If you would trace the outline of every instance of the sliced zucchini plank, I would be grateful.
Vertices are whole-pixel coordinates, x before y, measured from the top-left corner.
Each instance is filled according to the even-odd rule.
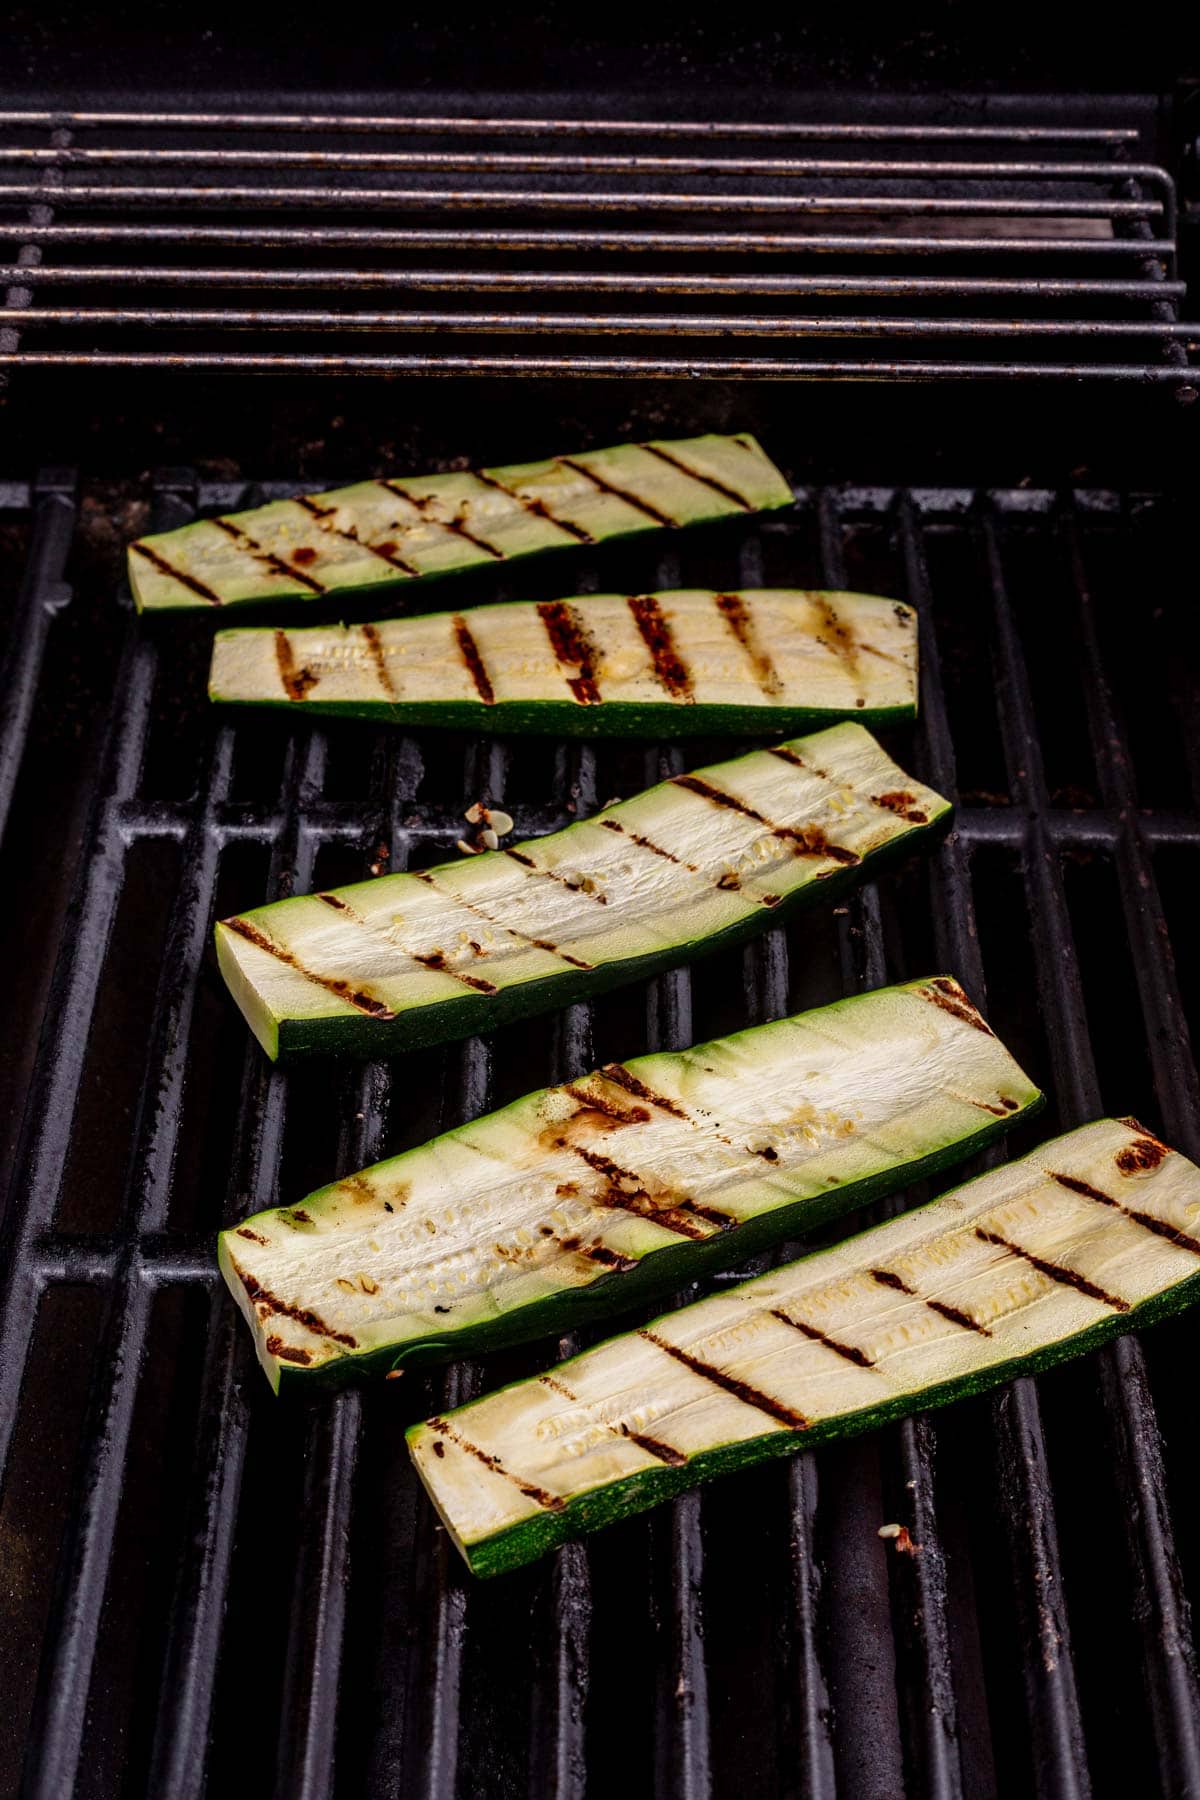
[[[848,723],[668,781],[553,835],[436,867],[274,903],[217,924],[217,954],[225,980],[269,1056],[320,1050],[375,1055],[472,1034],[689,960],[761,930],[804,900],[830,896],[868,867],[947,821],[950,804],[899,769],[864,728]]]
[[[601,734],[687,735],[796,730],[847,715],[866,723],[888,723],[915,717],[917,698],[917,615],[902,603],[863,594],[751,588],[742,591],[678,590],[636,595],[588,595],[537,604],[519,602],[354,626],[225,630],[214,641],[208,696],[215,702],[294,707],[329,714],[476,730]]]
[[[313,1194],[295,1208],[272,1208],[221,1234],[220,1266],[255,1335],[260,1360],[271,1381],[346,1377],[484,1349],[572,1326],[803,1230],[963,1157],[1038,1103],[1040,1095],[951,978],[936,977],[866,994],[677,1053],[646,1056],[540,1092]]]
[[[1088,1124],[932,1202],[827,1249],[677,1311],[560,1365],[409,1430],[410,1454],[444,1522],[474,1572],[488,1575],[525,1563],[562,1541],[647,1507],[720,1473],[868,1429],[884,1421],[953,1400],[1074,1355],[1200,1298],[1200,1170],[1130,1119]]]
[[[339,592],[363,591],[500,563],[529,554],[782,507],[792,502],[791,490],[752,436],[739,434],[631,444],[533,463],[478,471],[368,481],[330,492],[283,500],[138,539],[128,549],[129,580],[140,611],[194,609],[272,601],[308,601]]]

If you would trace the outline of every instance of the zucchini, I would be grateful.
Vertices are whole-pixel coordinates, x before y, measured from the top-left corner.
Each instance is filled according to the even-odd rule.
[[[138,539],[128,550],[131,589],[139,611],[177,610],[274,601],[307,601],[500,564],[516,557],[782,507],[792,502],[792,491],[753,437],[744,434],[646,442],[482,471],[364,481],[332,492],[281,500]]]
[[[562,1541],[638,1511],[721,1473],[858,1432],[1043,1368],[1200,1298],[1200,1170],[1133,1121],[1102,1120],[1040,1146],[1034,1153],[857,1236],[700,1301],[409,1431],[411,1457],[448,1529],[473,1571],[488,1576],[527,1562]]]
[[[953,980],[941,977],[876,991],[677,1053],[650,1055],[529,1096],[285,1207],[259,1213],[220,1236],[220,1266],[254,1333],[258,1355],[273,1387],[401,1368],[565,1330],[801,1231],[962,1158],[1038,1103],[1041,1097]]]
[[[355,626],[335,625],[298,630],[234,629],[216,633],[208,691],[213,702],[306,708],[311,712],[471,730],[667,736],[797,730],[845,715],[881,725],[915,717],[917,700],[917,615],[901,602],[857,594],[759,589],[720,593],[705,590],[593,595],[540,603],[518,602]]]
[[[864,728],[848,723],[668,781],[553,835],[434,867],[277,902],[221,922],[216,927],[218,961],[226,981],[267,1055],[322,1051],[379,1055],[476,1033],[689,960],[763,929],[803,901],[830,896],[887,855],[947,823],[950,804],[899,769]]]

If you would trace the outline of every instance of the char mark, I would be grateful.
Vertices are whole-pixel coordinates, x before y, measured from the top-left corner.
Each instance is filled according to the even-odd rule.
[[[883,1286],[921,1300],[925,1306],[950,1322],[962,1328],[990,1337],[991,1331],[964,1311],[940,1301],[923,1297],[897,1274],[885,1269],[873,1268],[870,1273],[874,1280]]]
[[[896,815],[913,824],[922,825],[928,823],[928,814],[917,805],[916,798],[912,793],[905,790],[898,790],[871,797],[873,804]]]
[[[537,610],[557,660],[566,669],[574,669],[578,674],[566,676],[567,684],[578,703],[591,705],[601,702],[601,695],[595,679],[594,651],[577,618],[563,601],[538,603]]]
[[[675,1101],[652,1090],[621,1063],[611,1063],[603,1066],[600,1072],[605,1078],[634,1097],[640,1099],[685,1122],[693,1123],[687,1111]]]
[[[413,960],[430,971],[446,974],[463,984],[487,995],[494,995],[498,990],[495,985],[483,978],[470,975],[449,967],[445,954],[439,950],[422,954],[411,952]]]
[[[1116,1166],[1122,1175],[1131,1176],[1147,1172],[1157,1167],[1169,1153],[1169,1148],[1132,1118],[1120,1121],[1138,1133],[1138,1141],[1122,1149],[1115,1157]]]
[[[183,571],[177,569],[165,558],[141,541],[135,541],[130,547],[132,551],[148,562],[160,573],[174,580],[212,605],[223,605],[222,597],[198,579]]]
[[[982,1227],[976,1227],[975,1234],[977,1238],[1016,1256],[1056,1283],[1069,1287],[1108,1306],[1119,1313],[1130,1311],[1130,1303],[1120,1297],[1111,1295],[1075,1270],[1040,1257],[997,1233],[991,1232]]]
[[[708,475],[700,472],[669,452],[654,443],[644,442],[637,446],[645,452],[654,456],[695,482],[708,488],[719,494],[741,510],[749,512],[754,510],[752,503],[736,490]]]
[[[697,872],[697,865],[690,863],[683,863],[679,857],[642,834],[631,832],[616,819],[606,817],[599,820],[603,827],[613,832],[628,836],[632,842],[674,864],[685,867],[692,872]]]
[[[601,906],[607,904],[607,897],[604,893],[583,887],[579,882],[573,881],[556,870],[537,864],[533,858],[513,848],[505,848],[502,853],[513,860],[533,874],[558,882],[574,893],[581,893]]]
[[[684,1454],[661,1441],[635,1431],[624,1421],[613,1422],[596,1413],[597,1421],[606,1427],[612,1433],[626,1438],[656,1459],[672,1467],[682,1466],[688,1461]],[[541,1383],[573,1404],[579,1404],[578,1396],[562,1381],[551,1375],[544,1374],[538,1377]]]
[[[591,545],[597,541],[588,531],[574,523],[555,515],[542,500],[529,497],[503,483],[493,474],[478,469],[475,476],[483,483],[494,488],[519,505],[527,512],[556,526],[580,543]]]
[[[268,1240],[247,1227],[236,1228],[236,1234],[261,1246],[265,1246]]]
[[[277,665],[282,686],[291,702],[304,703],[310,689],[318,684],[320,678],[306,667],[297,664],[290,639],[284,631],[277,629],[274,634],[274,646]]]
[[[860,1367],[872,1369],[875,1365],[874,1360],[859,1348],[844,1344],[830,1337],[818,1328],[804,1321],[794,1318],[781,1309],[771,1308],[771,1316],[813,1341],[820,1343],[848,1361]]]
[[[647,1329],[642,1329],[637,1334],[686,1367],[693,1373],[718,1387],[743,1403],[773,1418],[793,1431],[802,1431],[808,1428],[809,1421],[785,1403],[725,1372]]]
[[[280,1299],[250,1274],[235,1264],[235,1269],[250,1299],[263,1316],[287,1317],[315,1335],[326,1338],[352,1349],[357,1348],[357,1340],[350,1335],[332,1328],[314,1311],[290,1304]]]
[[[759,640],[754,621],[742,595],[735,593],[722,593],[715,596],[715,605],[738,644],[748,659],[759,687],[768,698],[777,698],[782,690],[782,683],[770,657]]]
[[[628,606],[652,660],[656,678],[663,689],[674,700],[693,703],[694,695],[691,675],[679,652],[669,624],[654,595],[629,596]]]
[[[1168,1221],[1130,1206],[1083,1181],[1057,1172],[1050,1172],[1053,1180],[1069,1190],[1119,1212],[1140,1226],[1190,1252],[1200,1257],[1200,1240],[1173,1226]]]
[[[644,1107],[637,1107],[627,1111],[613,1104],[602,1096],[593,1094],[574,1083],[565,1083],[560,1090],[575,1100],[580,1109],[599,1114],[618,1127],[648,1122],[652,1114]]]
[[[574,473],[582,475],[599,490],[619,499],[650,518],[658,525],[673,527],[678,523],[673,517],[660,511],[644,500],[613,483],[582,464],[568,457],[559,457],[558,461],[560,466],[571,469]]]
[[[396,555],[394,545],[390,543],[376,544],[360,537],[354,525],[347,529],[339,527],[330,522],[337,509],[320,507],[308,497],[298,497],[294,503],[318,520],[321,529],[383,561],[392,568],[408,576],[418,576],[421,572],[418,568]]]
[[[277,1335],[267,1336],[265,1347],[267,1352],[278,1359],[306,1366],[312,1363],[311,1353],[306,1350],[289,1346]]]
[[[572,955],[546,939],[529,936],[520,930],[497,919],[476,904],[457,894],[452,897],[454,902],[484,920],[489,926],[503,931],[518,942],[549,952],[568,964],[584,971],[591,971],[595,966]],[[416,871],[415,876],[437,892],[442,893],[432,875],[427,871]],[[528,859],[515,852],[509,852],[519,861],[534,866]]]
[[[704,1214],[691,1203],[674,1203],[652,1197],[639,1176],[623,1168],[611,1159],[584,1145],[570,1146],[607,1184],[604,1189],[589,1196],[597,1204],[610,1209],[624,1211],[650,1220],[679,1235],[698,1241],[706,1241],[713,1234],[700,1228],[695,1221]]]
[[[292,968],[305,979],[320,986],[360,1011],[383,1021],[391,1021],[397,1016],[383,1003],[364,991],[355,989],[347,982],[341,979],[320,974],[308,968],[290,951],[275,942],[265,933],[245,919],[234,917],[224,920],[226,927],[256,946]]]
[[[460,613],[452,616],[452,626],[461,657],[471,677],[480,699],[486,706],[494,703],[494,691],[476,642],[464,617]]]
[[[361,627],[362,635],[372,659],[381,686],[390,702],[396,702],[398,698],[391,676],[383,646],[377,628],[371,624],[365,624]]]
[[[400,484],[387,479],[381,479],[376,483],[395,496],[405,499],[419,511],[423,519],[429,520],[467,541],[493,559],[505,560],[505,552],[473,533],[467,526],[461,516],[445,519],[429,513],[429,508],[436,505],[436,496],[428,495],[419,497],[408,492]]]
[[[959,984],[951,979],[939,977],[927,982],[917,991],[921,998],[991,1037],[995,1035],[986,1022],[969,1000]]]
[[[801,828],[776,825],[755,809],[694,774],[672,777],[674,784],[694,793],[715,805],[735,811],[768,829],[776,838],[787,844],[795,857],[812,857],[826,859],[849,866],[860,864],[861,856],[845,847],[832,843],[820,827],[812,826]]]
[[[527,1481],[505,1467],[500,1458],[488,1452],[462,1435],[443,1418],[435,1417],[429,1421],[430,1428],[445,1436],[492,1471],[502,1476],[514,1485],[526,1497],[548,1511],[561,1511],[566,1502],[537,1485]]]
[[[323,595],[328,589],[315,578],[292,566],[260,544],[247,533],[226,518],[216,517],[210,522],[232,539],[238,547],[269,568],[273,573],[298,582],[317,595]]]

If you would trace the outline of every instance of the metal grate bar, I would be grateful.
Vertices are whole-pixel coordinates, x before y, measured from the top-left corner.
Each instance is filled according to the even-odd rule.
[[[3,835],[29,731],[48,637],[54,619],[70,602],[73,593],[64,576],[76,518],[75,480],[71,471],[44,470],[35,479],[32,496],[33,534],[25,571],[8,634],[8,643],[0,676],[0,839]]]

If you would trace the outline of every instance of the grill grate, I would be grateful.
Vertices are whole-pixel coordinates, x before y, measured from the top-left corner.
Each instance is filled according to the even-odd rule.
[[[1174,182],[1127,126],[715,122],[0,110],[0,280],[8,289],[0,366],[210,367],[349,373],[925,379],[967,377],[1142,380],[1194,399],[1198,326],[1181,319]]]
[[[1188,1154],[1200,1156],[1200,1098],[1180,993],[1197,980],[1188,940],[1200,820],[1183,753],[1196,660],[1184,607],[1169,604],[1176,530],[1165,499],[1094,491],[802,489],[797,513],[659,560],[657,581],[849,583],[909,597],[923,613],[923,708],[915,760],[922,776],[963,801],[956,832],[937,854],[837,909],[702,966],[486,1039],[359,1070],[269,1070],[226,1003],[205,947],[215,911],[365,872],[386,845],[393,868],[450,855],[467,799],[486,793],[533,833],[682,764],[680,749],[541,745],[222,721],[203,710],[204,634],[141,632],[125,608],[119,674],[89,697],[111,707],[98,796],[49,998],[8,1212],[0,1370],[1,1527],[8,1567],[53,1524],[40,1575],[15,1587],[9,1641],[43,1637],[41,1668],[19,1676],[8,1729],[29,1727],[28,1794],[196,1794],[272,1787],[286,1798],[394,1792],[425,1796],[604,1793],[862,1795],[1200,1791],[1200,1727],[1187,1600],[1200,1569],[1170,1518],[1193,1499],[1190,1317],[1001,1394],[710,1488],[492,1586],[471,1586],[409,1478],[400,1425],[539,1364],[545,1345],[305,1406],[273,1402],[212,1266],[211,1234],[222,1218],[284,1198],[603,1056],[685,1041],[939,965],[955,970],[1053,1098],[1035,1137],[1108,1109],[1142,1111]],[[32,524],[0,770],[18,769],[42,664],[64,656],[77,609],[61,583],[77,502],[73,479],[54,473],[0,501]],[[155,526],[284,490],[205,484],[168,472],[155,483]],[[31,1495],[22,1472],[54,1418],[73,1420],[61,1493]],[[62,1307],[83,1297],[95,1353],[51,1354]],[[580,587],[621,583],[623,549],[579,558]],[[884,1519],[906,1523],[921,1554],[902,1558],[875,1535]],[[8,847],[5,882],[33,904],[20,835]],[[1143,586],[1166,595],[1160,617],[1139,603]]]

